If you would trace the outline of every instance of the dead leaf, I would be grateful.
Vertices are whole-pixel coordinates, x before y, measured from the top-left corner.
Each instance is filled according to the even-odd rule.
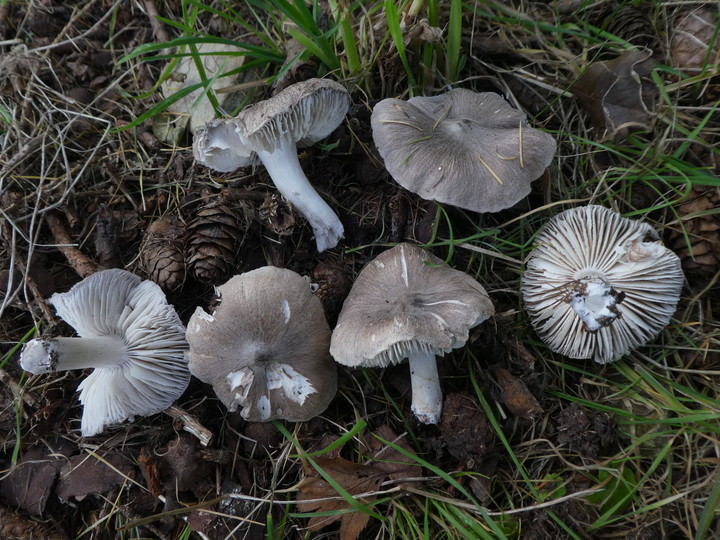
[[[134,476],[134,469],[124,457],[117,452],[111,451],[102,456],[83,454],[70,457],[68,461],[61,470],[56,493],[61,500],[66,501],[72,496],[81,501],[86,495],[106,493]]]
[[[414,451],[406,441],[404,436],[398,437],[388,425],[384,424],[373,433],[366,434],[363,440],[368,449],[372,451],[373,464],[386,471],[390,480],[405,480],[422,477],[422,468],[409,456],[393,447],[396,446],[405,450],[408,454],[415,455]],[[389,444],[382,442],[386,440]]]
[[[657,88],[647,77],[654,67],[655,62],[651,57],[651,50],[630,50],[626,51],[614,60],[592,63],[574,84],[573,92],[583,108],[587,111],[596,127],[603,132],[601,140],[625,138],[633,131],[649,129],[652,115],[651,111],[657,95]]]
[[[515,415],[525,418],[530,419],[543,412],[543,409],[538,401],[530,391],[522,380],[516,377],[509,370],[499,367],[495,367],[495,373],[496,381],[500,389],[502,400],[510,411]]]
[[[45,447],[32,447],[23,454],[22,458],[6,477],[0,481],[0,496],[11,507],[20,508],[33,515],[41,515],[44,510],[59,470],[64,462],[60,459],[51,455],[52,451]]]
[[[371,434],[367,434],[364,439],[367,447],[373,451],[372,462],[365,464],[352,462],[340,457],[318,457],[313,459],[318,468],[322,470],[340,486],[364,504],[370,503],[378,498],[375,493],[386,479],[400,480],[421,476],[421,470],[410,457],[386,444]],[[356,540],[369,522],[370,515],[360,511],[346,512],[353,507],[344,499],[338,498],[339,494],[318,472],[313,466],[306,469],[306,478],[301,482],[297,499],[298,510],[302,512],[330,512],[334,514],[311,517],[307,526],[310,531],[317,531],[341,519],[340,540]],[[374,433],[382,439],[411,452],[410,447],[387,426],[383,426]],[[361,498],[357,496],[367,494]]]
[[[717,40],[717,25],[719,21],[717,10],[713,10],[709,7],[704,6],[681,11],[675,18],[672,25],[671,52],[674,67],[692,75],[697,75],[704,69],[710,69],[720,63],[720,44]]]

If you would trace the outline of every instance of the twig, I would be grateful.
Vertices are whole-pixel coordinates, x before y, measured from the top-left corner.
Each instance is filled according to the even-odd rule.
[[[158,19],[159,15],[154,0],[144,0],[143,4],[144,4],[156,41],[163,43],[169,41],[169,37],[163,26]]]
[[[212,440],[213,434],[210,430],[206,428],[197,420],[187,412],[177,406],[174,405],[163,411],[173,418],[182,422],[183,424],[183,429],[196,437],[200,442],[202,446],[208,446]]]
[[[52,233],[58,248],[63,254],[72,268],[82,277],[84,278],[97,272],[98,268],[97,264],[90,259],[78,249],[75,245],[58,215],[54,212],[50,212],[45,215],[46,221]]]

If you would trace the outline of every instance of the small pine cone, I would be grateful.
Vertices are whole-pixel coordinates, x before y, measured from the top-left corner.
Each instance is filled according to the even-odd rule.
[[[292,234],[296,222],[292,204],[278,193],[274,193],[266,196],[258,211],[258,217],[260,222],[273,232],[281,236],[286,236]]]
[[[652,23],[653,19],[649,12],[651,5],[625,5],[608,17],[606,30],[610,33],[622,38],[636,46],[645,47],[656,53],[660,52],[661,48],[661,43],[656,31]]]
[[[217,285],[223,282],[230,274],[235,266],[235,256],[244,241],[251,219],[252,209],[248,202],[236,206],[237,210],[230,207],[225,200],[221,198],[200,207],[188,227],[188,240],[187,244],[189,272],[193,278],[200,282]]]
[[[689,214],[700,213],[715,209],[720,209],[720,188],[707,186],[695,186],[687,198],[683,199],[677,207],[678,212],[682,220],[687,239],[682,231],[674,231],[669,242],[671,247],[681,259],[684,271],[688,277],[705,278],[711,278],[720,268],[720,214],[698,215],[694,217],[682,219]]]
[[[184,245],[185,225],[175,217],[164,217],[153,222],[146,231],[140,253],[140,265],[149,278],[158,284],[166,291],[173,291],[178,289],[183,285],[186,275],[186,269],[184,253]]]
[[[319,286],[315,294],[321,301],[327,317],[334,317],[339,311],[352,286],[352,280],[348,272],[338,265],[330,263],[321,262],[316,265],[312,272],[312,281]]]

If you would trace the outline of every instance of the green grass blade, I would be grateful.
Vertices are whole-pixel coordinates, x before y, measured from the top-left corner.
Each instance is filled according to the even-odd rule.
[[[416,85],[415,79],[407,58],[400,23],[399,15],[394,0],[385,0],[385,13],[388,31],[397,50],[402,63],[405,70],[408,81],[408,88],[412,96],[413,90]]]

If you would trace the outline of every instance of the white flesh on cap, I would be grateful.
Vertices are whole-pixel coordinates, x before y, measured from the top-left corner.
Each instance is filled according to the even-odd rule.
[[[442,409],[442,392],[437,369],[436,357],[432,352],[417,351],[408,355],[412,389],[412,402],[411,409],[420,422],[427,424],[435,424],[439,421]]]
[[[305,217],[312,228],[314,233],[318,252],[335,247],[344,234],[344,228],[338,217],[330,207],[319,195],[312,186],[305,175],[299,162],[296,145],[289,135],[284,135],[278,142],[273,152],[258,151],[257,154],[280,193]]]

